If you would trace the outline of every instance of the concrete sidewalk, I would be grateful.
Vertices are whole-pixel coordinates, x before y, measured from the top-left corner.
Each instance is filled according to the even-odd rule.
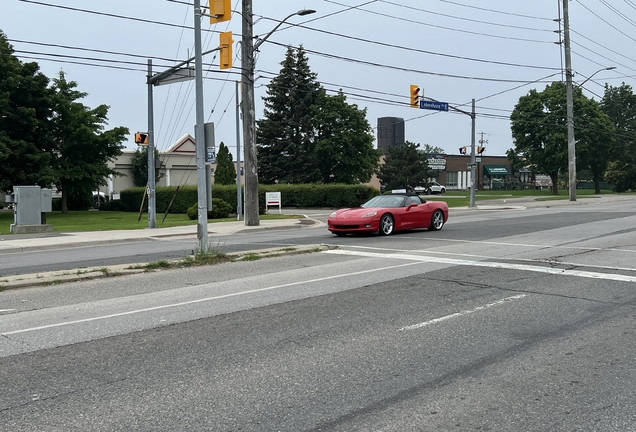
[[[18,234],[9,234],[0,236],[0,254],[41,250],[48,250],[66,247],[99,245],[148,240],[149,241],[174,237],[181,238],[197,238],[197,225],[175,227],[148,229],[96,231],[61,233],[56,232],[48,233]],[[245,226],[244,221],[221,222],[208,224],[208,236],[234,234],[255,231],[301,228],[321,225],[320,221],[307,218],[295,219],[261,220],[259,226]]]

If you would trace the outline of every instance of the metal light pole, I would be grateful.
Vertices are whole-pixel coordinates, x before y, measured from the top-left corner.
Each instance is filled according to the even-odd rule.
[[[475,207],[475,199],[476,189],[478,186],[478,179],[476,178],[478,174],[476,170],[475,140],[476,132],[476,123],[475,104],[475,100],[473,97],[472,101],[471,120],[471,179],[473,184],[470,191],[469,205],[470,209]]]
[[[205,162],[205,146],[204,123],[202,60],[201,25],[201,21],[202,11],[200,5],[200,0],[194,0],[194,21],[195,43],[195,87],[196,109],[195,141],[196,147],[198,203],[198,215],[197,234],[202,252],[207,252],[208,246],[207,205],[207,186]]]
[[[255,68],[254,53],[286,20],[296,15],[302,16],[314,13],[314,10],[301,10],[288,16],[255,44],[253,42],[253,23],[252,0],[242,0],[242,15],[243,19],[241,48],[242,54],[242,86],[241,91],[243,122],[243,133],[245,180],[245,226],[256,226],[260,224],[259,216],[257,152],[255,136],[255,111],[254,78]]]
[[[153,89],[152,78],[152,60],[148,58],[148,75],[147,79],[148,87],[148,142],[147,151],[148,173],[147,189],[148,197],[148,229],[156,228],[156,202],[155,165],[154,148],[155,150],[154,135]]]

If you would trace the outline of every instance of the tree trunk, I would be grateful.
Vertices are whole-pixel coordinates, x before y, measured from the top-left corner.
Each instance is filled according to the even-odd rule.
[[[550,174],[550,176],[552,180],[552,193],[553,195],[557,195],[559,194],[558,189],[558,172],[554,172]]]
[[[66,214],[68,213],[67,200],[67,195],[65,189],[62,189],[61,206],[61,208],[62,214]]]

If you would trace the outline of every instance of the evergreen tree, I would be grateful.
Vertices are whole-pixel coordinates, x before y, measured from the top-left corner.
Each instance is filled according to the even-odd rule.
[[[385,164],[381,166],[378,173],[378,177],[381,183],[388,189],[393,189],[413,187],[419,185],[425,185],[429,183],[429,178],[433,177],[433,172],[428,168],[427,155],[419,151],[419,144],[406,141],[404,145],[400,146],[390,146],[385,160]]]
[[[229,185],[236,184],[236,170],[233,162],[231,153],[229,151],[228,147],[221,141],[217,154],[216,163],[217,163],[214,175],[214,183],[221,185]]]
[[[366,110],[361,110],[355,105],[347,104],[345,95],[340,91],[336,96],[322,95],[317,104],[317,112],[314,117],[316,133],[315,158],[315,163],[321,175],[320,182],[325,183],[336,183],[355,184],[369,182],[378,167],[381,152],[373,147],[374,138],[371,127],[366,118]]]
[[[305,183],[321,181],[320,171],[316,165],[314,144],[315,136],[313,117],[315,104],[324,91],[316,80],[316,74],[311,71],[303,48],[295,49],[289,46],[280,73],[268,84],[267,95],[264,99],[265,107],[264,118],[257,122],[257,133],[259,181],[266,184],[281,183]]]
[[[92,109],[77,101],[87,95],[76,90],[77,84],[73,81],[67,81],[64,73],[60,72],[58,78],[53,80],[54,102],[54,113],[52,121],[55,144],[52,150],[52,163],[56,173],[56,185],[58,190],[62,192],[62,212],[67,213],[69,201],[80,210],[84,205],[85,198],[90,206],[91,191],[104,184],[106,176],[122,174],[106,166],[108,161],[113,161],[122,154],[123,144],[129,132],[127,128],[119,127],[108,130],[103,130],[107,120],[108,106],[102,105]]]
[[[52,143],[49,120],[52,114],[52,91],[48,87],[49,79],[40,72],[37,63],[21,63],[13,54],[14,52],[5,35],[0,30],[0,191],[10,191],[14,185],[38,185],[42,187],[50,187],[54,181],[55,174],[50,162]]]
[[[131,172],[134,186],[145,187],[148,183],[148,146],[139,146],[131,157]],[[157,183],[160,179],[164,177],[163,173],[161,172],[159,151],[155,148],[154,150],[155,158],[155,183]]]

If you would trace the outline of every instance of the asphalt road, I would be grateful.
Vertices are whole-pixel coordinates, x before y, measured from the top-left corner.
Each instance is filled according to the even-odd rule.
[[[190,269],[173,270],[63,285],[0,292],[0,425],[10,431],[127,430],[301,431],[625,431],[636,430],[636,361],[633,355],[636,346],[636,204],[624,201],[609,208],[593,205],[459,214],[440,232],[417,231],[386,237],[332,237],[321,230],[293,230],[259,234],[257,242],[282,244],[322,239],[340,246],[325,252]]]

